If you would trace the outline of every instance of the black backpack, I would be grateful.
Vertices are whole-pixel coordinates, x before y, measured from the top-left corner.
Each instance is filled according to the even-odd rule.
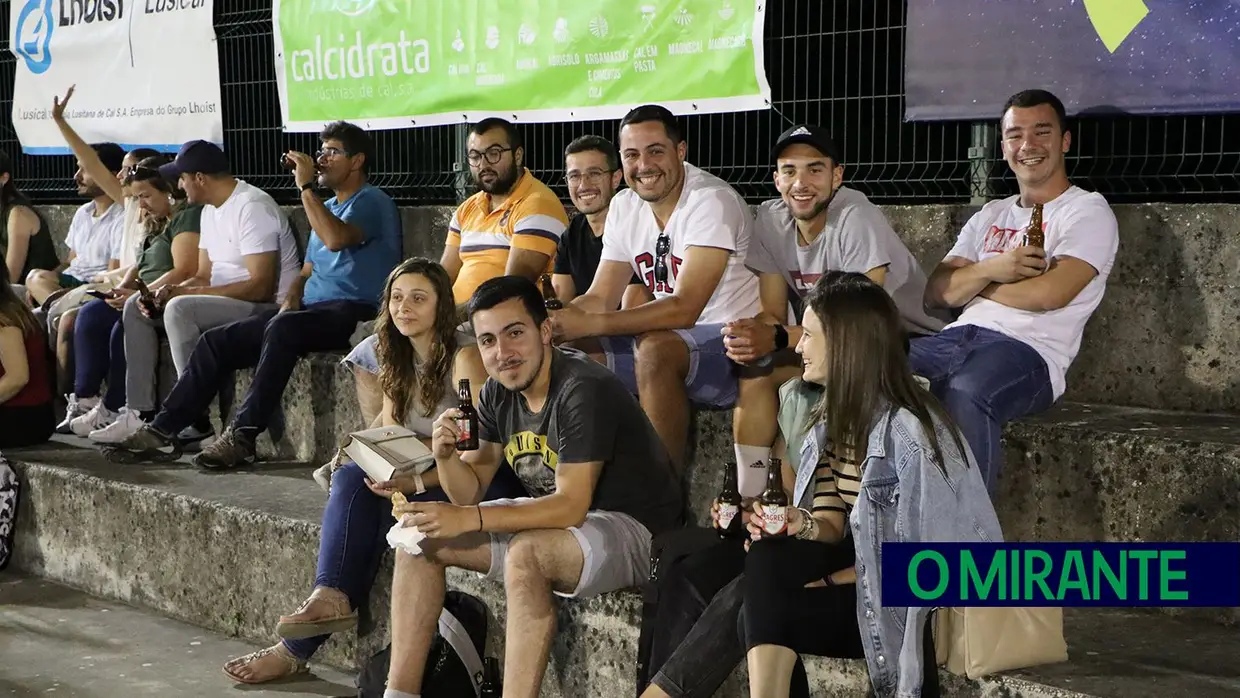
[[[484,603],[476,597],[459,591],[447,591],[445,598],[444,607],[438,622],[438,629],[429,651],[421,694],[425,698],[478,698],[484,672],[483,657],[485,650],[488,622],[487,609]],[[362,668],[357,678],[358,698],[382,698],[386,687],[391,649],[389,645],[372,657]]]
[[[13,553],[20,485],[16,472],[4,457],[0,454],[0,570],[5,569],[10,561]]]

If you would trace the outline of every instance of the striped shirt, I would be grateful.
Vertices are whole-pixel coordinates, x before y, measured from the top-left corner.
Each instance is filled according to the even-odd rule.
[[[479,285],[492,278],[505,275],[510,249],[527,249],[545,254],[548,258],[546,272],[552,273],[560,239],[567,227],[568,219],[565,209],[554,193],[526,169],[515,184],[511,193],[503,205],[491,210],[491,196],[485,192],[477,192],[458,207],[452,218],[446,245],[458,247],[462,265],[453,288],[455,302],[461,304],[467,302]]]
[[[836,511],[845,516],[854,504],[860,491],[861,477],[859,463],[854,460],[837,456],[829,445],[822,455],[817,469],[815,473],[813,511]]]

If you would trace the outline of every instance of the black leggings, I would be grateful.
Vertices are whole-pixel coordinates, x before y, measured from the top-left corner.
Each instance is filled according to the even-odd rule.
[[[863,658],[864,654],[856,614],[856,588],[853,584],[807,588],[806,584],[854,565],[855,555],[850,537],[837,545],[786,538],[760,540],[753,544],[746,559],[743,617],[746,650],[765,644],[787,647],[799,653],[842,658]]]
[[[837,545],[798,540],[794,538],[766,539],[753,543],[746,560],[744,600],[742,622],[746,650],[765,644],[783,646],[802,654],[842,658],[865,658],[857,617],[856,585],[852,584],[822,587],[805,588],[805,584],[854,565],[855,555],[851,536]],[[925,668],[922,691],[923,698],[939,697],[938,676],[930,626],[927,622],[925,641]],[[790,697],[809,696],[808,680],[799,657],[792,678]]]
[[[33,406],[12,406],[0,405],[0,449],[30,446],[45,443],[50,439],[55,427],[55,416],[52,403]]]

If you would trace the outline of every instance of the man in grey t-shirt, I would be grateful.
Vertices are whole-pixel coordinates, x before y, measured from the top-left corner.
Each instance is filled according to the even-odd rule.
[[[884,286],[900,311],[909,335],[932,335],[941,329],[948,319],[927,313],[922,302],[927,278],[917,261],[893,230],[881,210],[860,192],[844,186],[840,149],[823,129],[813,126],[795,126],[780,136],[771,154],[776,165],[775,182],[782,197],[759,205],[745,264],[760,277],[761,313],[755,318],[737,320],[724,328],[729,357],[745,366],[733,423],[737,462],[742,494],[752,497],[761,491],[765,464],[777,435],[778,387],[801,373],[801,363],[793,351],[802,334],[797,319],[803,310],[801,300],[823,273],[834,270],[862,273]]]
[[[505,584],[507,595],[506,694],[538,695],[555,631],[554,596],[584,598],[640,584],[648,578],[651,536],[682,525],[682,497],[669,454],[637,401],[617,377],[583,353],[551,347],[552,329],[538,287],[523,276],[502,276],[482,283],[469,301],[471,321],[488,375],[478,406],[478,449],[460,454],[455,448],[461,433],[458,409],[448,410],[434,424],[432,444],[441,485],[452,503],[411,503],[394,509],[406,526],[415,526],[426,535],[420,556],[398,552],[392,592],[392,659],[387,690],[400,696],[420,693],[427,654],[442,606],[446,566],[473,570]],[[532,498],[480,501],[498,467],[513,467]]]

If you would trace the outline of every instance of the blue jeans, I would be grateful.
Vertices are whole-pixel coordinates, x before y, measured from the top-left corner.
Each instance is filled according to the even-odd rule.
[[[971,324],[947,329],[936,335],[912,338],[910,342],[910,362],[913,372],[930,381],[932,393],[942,401],[971,448],[992,498],[995,494],[1003,458],[1001,439],[1003,425],[1014,419],[1044,411],[1054,403],[1054,394],[1045,360],[1030,345],[994,331]]]
[[[346,463],[334,473],[328,502],[324,511],[315,585],[341,590],[348,598],[352,609],[365,606],[384,553],[388,548],[385,534],[395,524],[389,501],[372,493],[365,485],[365,473],[353,463]],[[524,497],[529,494],[510,467],[500,466],[483,498],[485,500]],[[283,644],[293,656],[306,661],[328,640],[328,634],[300,640],[283,640]],[[411,502],[449,501],[441,488],[433,488],[420,495],[408,497]]]
[[[74,328],[74,345],[75,371],[74,392],[77,397],[98,397],[105,379],[108,388],[102,402],[109,410],[118,411],[126,404],[126,361],[121,313],[99,298],[81,306]]]

